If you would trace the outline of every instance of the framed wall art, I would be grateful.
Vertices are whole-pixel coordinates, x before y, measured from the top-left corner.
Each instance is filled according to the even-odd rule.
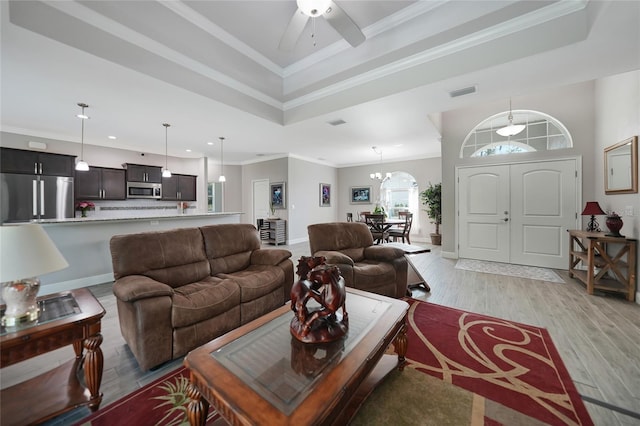
[[[270,183],[270,203],[272,209],[285,209],[286,204],[285,195],[285,183],[283,182]]]
[[[324,183],[320,183],[319,188],[319,198],[320,206],[323,207],[329,207],[331,204],[331,185],[329,184]]]
[[[351,204],[371,204],[371,196],[372,186],[361,186],[359,187],[350,187],[350,200]]]

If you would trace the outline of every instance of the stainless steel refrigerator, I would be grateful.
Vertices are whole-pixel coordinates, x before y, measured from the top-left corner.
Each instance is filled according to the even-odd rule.
[[[21,222],[44,219],[61,219],[74,217],[74,181],[72,177],[45,176],[39,175],[17,174],[1,173],[0,178],[0,218],[2,223]]]

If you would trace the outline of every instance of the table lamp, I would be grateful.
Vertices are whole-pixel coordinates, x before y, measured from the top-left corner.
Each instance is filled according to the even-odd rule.
[[[591,217],[587,227],[587,231],[592,232],[600,232],[599,225],[595,218],[595,215],[606,215],[606,213],[602,210],[597,201],[591,201],[586,203],[586,205],[581,215],[591,215]]]
[[[44,230],[39,224],[27,224],[23,225],[6,225],[0,226],[0,280],[2,291],[2,298],[6,306],[2,318],[2,325],[12,327],[24,322],[35,321],[38,316],[38,309],[36,299],[40,284],[37,276],[56,271],[67,267],[69,265]]]

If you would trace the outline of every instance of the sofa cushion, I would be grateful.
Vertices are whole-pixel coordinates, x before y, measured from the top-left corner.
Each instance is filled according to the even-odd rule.
[[[393,264],[384,262],[366,261],[355,263],[353,270],[353,287],[360,289],[366,290],[384,285],[386,283],[395,283],[396,273]]]
[[[203,237],[206,256],[210,264],[211,275],[223,273],[231,273],[245,269],[250,266],[252,251],[260,249],[261,245],[257,229],[252,224],[224,224],[205,226],[200,228]]]
[[[210,269],[205,252],[202,234],[198,228],[179,229],[113,236],[110,241],[110,245],[114,275],[116,280],[129,275],[143,275],[168,285],[174,288],[202,280],[210,275]]]
[[[272,292],[277,289],[282,289],[285,276],[283,269],[279,267],[264,265],[252,265],[246,269],[229,274],[218,274],[217,277],[231,279],[239,285],[240,289],[242,303],[256,299]]]
[[[237,283],[229,279],[223,279],[215,277],[209,277],[203,280],[182,286],[174,290],[172,313],[172,324],[174,328],[183,327],[217,316],[227,311],[240,304],[240,290]]]
[[[373,245],[373,237],[367,225],[363,223],[349,222],[335,222],[331,223],[313,224],[307,227],[308,231],[311,255],[319,251],[328,250],[340,251],[357,261],[363,258],[362,250],[366,247]]]

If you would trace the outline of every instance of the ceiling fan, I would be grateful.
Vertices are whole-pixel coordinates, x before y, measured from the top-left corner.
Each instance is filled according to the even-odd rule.
[[[365,41],[365,37],[361,30],[345,12],[333,0],[296,0],[298,8],[291,19],[281,39],[279,46],[279,50],[292,50],[295,46],[309,19],[322,16],[342,37],[354,47]]]

